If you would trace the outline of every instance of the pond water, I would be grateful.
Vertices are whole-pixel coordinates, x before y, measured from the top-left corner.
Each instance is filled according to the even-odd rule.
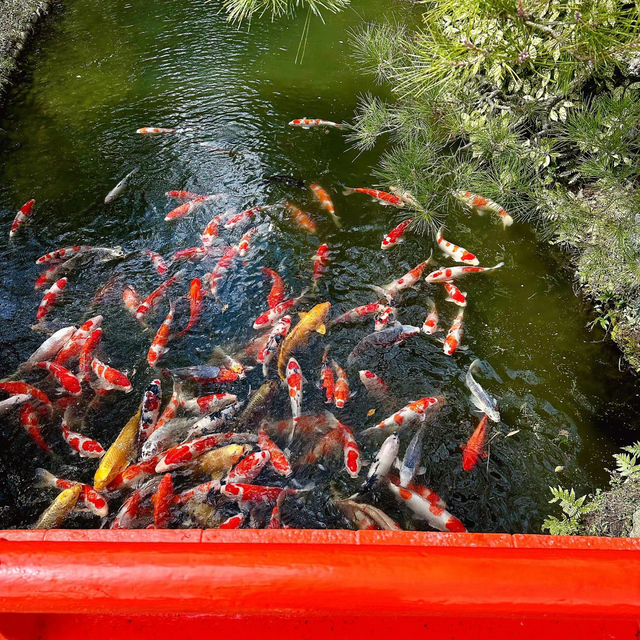
[[[53,249],[74,244],[123,247],[127,258],[107,263],[91,258],[69,273],[69,285],[48,323],[55,327],[79,323],[98,312],[104,316],[101,358],[130,375],[135,390],[127,395],[114,391],[87,415],[86,433],[107,447],[135,411],[145,386],[158,373],[147,366],[146,351],[169,306],[164,300],[144,331],[121,304],[122,287],[129,283],[145,296],[162,282],[144,252],[148,248],[168,258],[177,250],[197,245],[204,226],[216,213],[291,200],[304,207],[318,224],[318,235],[306,234],[279,208],[259,218],[272,226],[254,238],[254,249],[234,266],[220,287],[220,304],[209,297],[195,331],[173,343],[160,365],[170,368],[207,362],[215,346],[238,351],[256,335],[251,323],[265,307],[269,286],[261,272],[262,265],[279,271],[293,296],[310,284],[311,259],[321,241],[331,249],[330,269],[300,306],[303,311],[324,300],[332,302],[332,317],[377,297],[368,285],[384,285],[430,255],[434,241],[410,234],[404,244],[382,253],[381,236],[407,215],[358,195],[343,196],[341,186],[373,186],[377,151],[356,155],[340,131],[304,130],[286,126],[291,119],[306,116],[348,122],[363,91],[381,92],[351,59],[347,30],[367,19],[416,21],[415,7],[378,0],[356,3],[342,14],[312,21],[303,63],[295,62],[306,16],[275,22],[256,20],[249,31],[229,26],[216,3],[160,0],[151,4],[68,0],[46,20],[23,65],[22,76],[11,91],[0,124],[0,227],[8,232],[0,235],[0,376],[10,375],[47,336],[31,329],[44,291],[34,291],[37,257]],[[438,340],[422,334],[396,347],[368,354],[348,372],[355,398],[335,414],[355,432],[364,459],[371,460],[381,440],[359,432],[386,416],[385,409],[368,397],[358,379],[358,368],[372,368],[389,383],[394,411],[419,397],[443,393],[448,404],[427,430],[424,445],[425,483],[446,499],[450,509],[472,531],[537,532],[550,509],[548,485],[574,486],[582,492],[604,485],[614,449],[637,437],[639,400],[635,379],[619,370],[618,354],[598,331],[585,330],[590,318],[553,250],[538,242],[530,226],[517,223],[507,230],[490,218],[457,211],[449,215],[447,236],[479,255],[484,266],[504,261],[504,269],[461,281],[470,301],[465,314],[465,350],[447,358]],[[20,426],[15,412],[2,418],[0,527],[30,527],[56,493],[34,486],[34,470],[41,466],[60,476],[90,482],[98,462],[73,456],[59,434],[59,416],[44,428],[52,453],[41,451]],[[354,494],[362,480],[350,479],[339,458],[296,470],[291,486],[314,485],[310,494],[285,501],[282,518],[289,527],[349,527],[333,505],[332,496]],[[465,370],[475,357],[485,362],[477,378],[498,399],[503,421],[491,427],[490,457],[469,474],[461,469],[461,448],[477,424],[464,383]],[[372,321],[331,329],[297,354],[305,376],[303,410],[310,413],[325,409],[316,383],[324,344],[343,366],[354,344],[374,329]],[[421,326],[430,296],[436,299],[444,327],[449,325],[458,309],[445,301],[441,287],[421,283],[396,300],[401,322]],[[169,223],[163,217],[176,205],[163,195],[169,189],[228,194],[225,201],[209,203],[188,217]],[[336,229],[307,190],[263,180],[277,173],[319,183],[330,192],[344,226]],[[428,529],[381,488],[361,499],[382,508],[406,529]],[[9,242],[8,229],[18,207],[35,197],[34,218]],[[184,296],[192,278],[210,272],[216,260],[184,265],[185,273],[171,295]],[[244,399],[264,381],[259,366],[245,380],[226,388]],[[134,167],[140,167],[122,196],[105,206],[105,194]],[[273,420],[291,416],[284,387],[269,408]],[[66,521],[69,527],[103,527],[99,518],[79,512]],[[149,137],[134,133],[141,126],[179,127],[176,135]],[[94,294],[116,273],[115,285],[101,303],[92,305]],[[176,324],[182,328],[188,320],[188,304],[179,299]],[[300,435],[293,444],[294,457],[314,444]],[[284,484],[285,480],[267,471],[258,480],[263,484]],[[178,511],[174,527],[190,524]],[[413,433],[401,433],[402,453]],[[451,264],[434,250],[434,264]],[[239,234],[224,233],[223,238],[237,242]],[[176,477],[177,486],[189,486],[188,479]],[[213,151],[201,141],[233,153]]]

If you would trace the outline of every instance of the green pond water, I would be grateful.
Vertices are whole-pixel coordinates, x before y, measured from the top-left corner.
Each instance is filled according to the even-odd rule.
[[[87,416],[86,432],[107,447],[136,408],[145,385],[158,373],[149,370],[145,358],[153,333],[168,311],[165,301],[150,319],[151,331],[143,332],[121,303],[122,285],[129,283],[145,296],[162,281],[143,252],[150,248],[168,258],[174,251],[197,245],[202,229],[215,213],[290,199],[305,207],[318,224],[318,236],[303,234],[281,210],[270,216],[271,230],[256,237],[253,251],[230,271],[219,292],[225,311],[210,297],[196,330],[173,344],[161,364],[168,367],[205,363],[215,345],[240,348],[255,336],[251,322],[265,309],[268,286],[259,267],[278,269],[292,295],[309,285],[312,257],[320,241],[328,243],[332,253],[329,271],[301,309],[328,299],[335,315],[376,299],[370,284],[386,284],[429,256],[432,240],[409,235],[404,245],[380,252],[381,235],[407,215],[356,195],[343,197],[341,185],[373,186],[376,160],[385,147],[357,156],[340,131],[305,131],[286,126],[291,119],[306,116],[349,121],[361,93],[381,92],[353,61],[347,31],[367,19],[416,21],[415,7],[383,1],[354,2],[352,10],[312,22],[303,63],[294,62],[306,16],[275,22],[256,20],[249,31],[228,25],[215,2],[162,0],[152,3],[66,0],[44,22],[23,63],[0,120],[0,244],[0,376],[10,375],[47,336],[31,329],[43,292],[34,290],[37,256],[67,245],[123,246],[128,258],[118,262],[85,261],[69,274],[68,290],[50,317],[52,326],[76,325],[97,312],[104,315],[101,358],[131,375],[133,394],[114,392]],[[637,438],[639,401],[635,379],[619,370],[619,355],[598,332],[584,329],[590,318],[553,250],[538,242],[530,226],[517,223],[506,231],[490,217],[475,217],[459,209],[449,214],[447,236],[475,253],[487,267],[504,259],[504,269],[462,281],[461,289],[470,293],[465,319],[467,350],[447,358],[439,341],[422,334],[395,348],[367,354],[348,374],[356,397],[336,414],[354,429],[365,459],[372,459],[380,440],[358,434],[385,414],[358,382],[358,368],[372,368],[389,383],[394,410],[419,397],[444,392],[448,404],[427,432],[424,445],[425,482],[445,498],[451,511],[473,531],[537,532],[550,507],[548,486],[560,484],[585,491],[604,485],[615,448]],[[42,452],[19,426],[15,412],[2,418],[0,457],[0,527],[31,526],[56,493],[33,486],[34,469],[42,466],[61,476],[90,482],[98,462],[73,456],[59,435],[59,418],[44,427],[53,452]],[[349,527],[330,502],[332,494],[351,495],[358,487],[337,460],[297,471],[292,482],[316,485],[310,496],[285,502],[283,519],[291,527]],[[492,426],[490,458],[471,473],[462,472],[460,448],[477,424],[464,383],[465,370],[476,356],[485,362],[478,379],[499,401],[503,422]],[[330,342],[333,356],[344,364],[354,344],[373,329],[373,321],[333,330],[314,341],[298,356],[306,377],[304,412],[324,410],[317,383],[323,345]],[[430,296],[436,300],[444,327],[448,327],[458,309],[445,301],[441,286],[427,286],[423,281],[396,301],[401,322],[421,326]],[[225,202],[210,204],[183,220],[168,224],[162,219],[174,205],[163,194],[169,189],[229,194]],[[307,191],[262,181],[275,173],[321,183],[332,195],[344,228],[336,230]],[[388,511],[404,528],[426,529],[381,489],[364,499]],[[36,201],[35,215],[12,242],[7,233],[17,209],[32,196]],[[185,294],[191,278],[209,272],[216,261],[188,264],[173,297]],[[107,192],[136,165],[140,169],[121,198],[108,205],[102,203]],[[244,381],[229,388],[243,398],[263,382],[258,367]],[[134,133],[141,126],[180,127],[180,134],[151,138]],[[273,419],[291,415],[284,389],[270,407]],[[101,304],[90,307],[96,291],[115,273],[117,283]],[[103,524],[95,516],[73,514],[66,526],[97,527]],[[179,301],[177,326],[185,326],[189,311],[184,300]],[[282,478],[265,473],[259,482],[282,484]],[[296,440],[293,453],[304,452],[311,442]],[[234,153],[213,153],[202,141]],[[435,265],[451,263],[435,251]],[[401,434],[403,450],[412,435]],[[189,524],[177,513],[176,526]]]

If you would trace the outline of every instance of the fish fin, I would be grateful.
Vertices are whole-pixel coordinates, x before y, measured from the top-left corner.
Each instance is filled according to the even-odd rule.
[[[472,403],[478,410],[483,411],[483,406],[479,399],[478,399],[474,396],[472,396]]]
[[[352,128],[352,125],[348,123],[337,123],[335,128],[342,130],[347,130]]]
[[[322,335],[325,335],[326,333],[326,328],[325,324],[322,324],[316,328],[316,332]]]
[[[415,475],[423,475],[426,473],[427,469],[425,466],[421,466],[423,467],[420,467],[416,470]]]
[[[438,243],[441,238],[442,240],[443,235],[443,231],[444,227],[442,225],[438,230],[436,234],[436,240]],[[444,249],[443,252],[444,254]]]
[[[402,464],[401,460],[397,457],[396,458],[393,463],[392,467],[396,469],[400,469]]]
[[[510,227],[513,223],[513,217],[508,214],[507,214],[501,218],[504,228]]]

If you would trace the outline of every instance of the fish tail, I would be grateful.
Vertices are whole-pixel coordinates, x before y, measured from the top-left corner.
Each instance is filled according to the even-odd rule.
[[[510,227],[513,223],[513,219],[511,215],[505,213],[501,218],[504,228]]]
[[[340,229],[342,227],[342,223],[340,218],[337,215],[333,214],[331,216],[336,228]]]
[[[367,285],[367,287],[371,289],[381,298],[383,298],[389,302],[391,302],[392,298],[386,289],[383,288],[376,285]]]
[[[438,242],[442,239],[443,235],[443,231],[444,227],[442,225],[438,230],[436,234],[436,241]]]
[[[493,269],[497,269],[503,267],[505,263],[503,262],[501,262],[499,263],[493,267],[491,268]]]
[[[348,187],[344,187],[343,190],[343,195],[350,195],[354,193],[355,193],[355,188]]]
[[[264,362],[262,367],[263,375],[266,378],[268,374],[268,365],[265,363]]]
[[[50,487],[55,485],[56,478],[53,474],[46,470],[42,468],[36,468],[35,473],[35,487]]]

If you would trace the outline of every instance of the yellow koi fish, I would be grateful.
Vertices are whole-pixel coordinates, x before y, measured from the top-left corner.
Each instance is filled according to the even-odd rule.
[[[47,529],[58,528],[64,521],[75,507],[78,500],[83,491],[83,484],[77,484],[64,490],[55,498],[51,504],[41,515],[34,527],[36,529]]]

